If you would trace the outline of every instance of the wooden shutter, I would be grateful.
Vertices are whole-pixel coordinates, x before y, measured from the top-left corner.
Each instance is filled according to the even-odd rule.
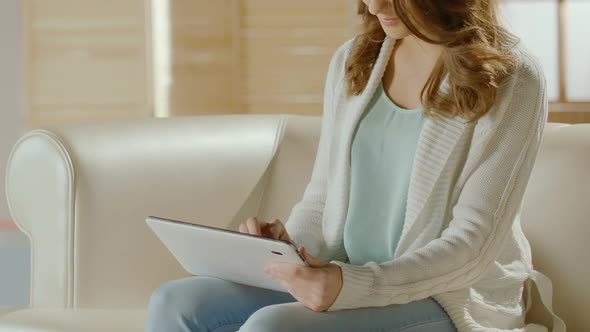
[[[170,0],[172,52],[172,83],[169,94],[170,115],[237,113],[275,113],[320,114],[325,76],[331,56],[340,44],[353,36],[354,18],[354,1],[346,0],[219,0],[215,1],[189,0]]]
[[[23,4],[26,60],[26,117],[28,127],[149,117],[153,112],[152,104],[149,23],[149,1],[137,0],[116,1],[112,0],[24,0]]]

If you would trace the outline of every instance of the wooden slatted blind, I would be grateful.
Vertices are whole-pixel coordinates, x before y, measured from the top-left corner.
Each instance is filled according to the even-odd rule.
[[[23,4],[24,20],[26,65],[26,114],[28,128],[44,125],[105,121],[121,119],[149,117],[153,113],[151,83],[151,66],[149,46],[149,21],[145,0],[112,1],[94,0],[25,0]]]
[[[162,116],[241,113],[283,113],[321,115],[324,81],[331,55],[340,44],[355,35],[355,0],[206,0],[23,0],[27,87],[25,104],[28,127],[45,125],[105,121]],[[562,102],[551,104],[550,120],[571,122],[588,121],[587,103]],[[161,14],[168,25],[166,31],[154,31],[152,18]],[[164,46],[170,58],[163,65],[154,60],[154,54]],[[163,67],[171,85],[155,85]],[[158,45],[153,38],[162,33],[166,34],[168,45]],[[153,4],[166,4],[167,11],[157,11]],[[165,99],[165,111],[158,113],[161,99]],[[576,118],[570,121],[574,110]]]
[[[171,2],[172,74],[172,84],[170,94],[170,115],[241,113],[276,113],[321,114],[323,86],[330,58],[338,46],[353,35],[354,6],[353,1],[335,0],[314,1],[310,0],[289,1],[285,0],[222,0],[214,1],[176,0]]]
[[[214,1],[198,0],[175,0],[170,2],[171,50],[171,76],[172,82],[169,95],[170,115],[212,114],[235,113],[241,111],[234,105],[238,97],[234,91],[233,80],[237,68],[234,64],[234,54],[240,50],[234,45],[234,25],[238,24],[233,17],[237,2],[233,0],[218,0]]]
[[[340,44],[353,36],[353,24],[354,18],[353,7],[351,1],[335,0],[324,0],[320,1],[308,0],[289,1],[265,0],[243,0],[242,5],[242,24],[241,28],[242,44],[242,91],[244,111],[248,113],[276,113],[321,114],[322,99],[325,76],[331,56]]]

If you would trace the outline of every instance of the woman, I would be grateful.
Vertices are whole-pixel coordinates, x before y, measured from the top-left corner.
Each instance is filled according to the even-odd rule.
[[[514,36],[499,25],[494,0],[437,1],[365,0],[358,3],[365,31],[340,47],[333,57],[327,74],[321,135],[312,176],[301,201],[295,205],[287,223],[259,221],[253,217],[239,227],[241,232],[296,242],[311,267],[281,263],[269,264],[264,271],[290,291],[285,293],[241,285],[214,278],[196,277],[168,282],[155,291],[149,305],[148,331],[439,331],[524,330],[525,305],[523,295],[524,281],[541,277],[532,267],[528,243],[521,230],[518,211],[540,142],[548,111],[542,70]]]

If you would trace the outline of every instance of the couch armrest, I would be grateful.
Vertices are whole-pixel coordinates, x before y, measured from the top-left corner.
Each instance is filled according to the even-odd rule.
[[[0,318],[5,315],[12,312],[18,311],[24,309],[28,308],[27,307],[17,306],[0,306]]]
[[[31,305],[37,307],[142,307],[146,305],[152,290],[164,281],[187,275],[143,221],[146,216],[155,215],[224,227],[235,224],[235,218],[251,193],[263,176],[279,145],[286,117],[281,115],[224,115],[141,120],[132,122],[33,130],[25,135],[15,145],[8,160],[6,187],[10,210],[15,221],[31,240],[32,260]]]

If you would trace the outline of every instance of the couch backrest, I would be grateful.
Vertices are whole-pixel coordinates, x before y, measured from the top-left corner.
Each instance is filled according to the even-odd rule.
[[[286,222],[294,205],[300,200],[309,181],[316,155],[320,132],[321,118],[316,116],[289,116],[287,124],[284,128],[280,146],[271,165],[267,171],[268,181],[265,185],[263,199],[260,205],[259,215],[264,218],[277,218]]]
[[[552,279],[554,290],[554,307],[557,314],[564,319],[569,331],[583,331],[590,327],[590,317],[586,311],[590,306],[590,288],[587,283],[590,279],[590,266],[588,262],[590,251],[590,124],[578,124],[574,125],[549,123],[545,127],[543,141],[524,198],[521,217],[524,232],[532,247],[534,267]],[[543,314],[540,306],[534,304],[530,316],[538,321]]]
[[[142,307],[147,305],[151,292],[162,282],[188,275],[144,221],[146,216],[152,215],[207,224],[226,228],[260,181],[276,153],[285,119],[283,115],[228,115],[136,120],[124,122],[62,127],[31,131],[22,137],[14,147],[7,165],[7,195],[14,220],[32,240],[32,262],[31,305],[39,307]]]
[[[186,274],[142,220],[147,213],[185,220],[193,220],[233,229],[248,216],[257,215],[265,219],[276,218],[287,220],[293,205],[299,201],[308,182],[315,159],[320,130],[321,118],[317,116],[284,116],[280,115],[252,116],[233,115],[224,117],[198,117],[143,121],[124,124],[58,129],[54,133],[34,132],[22,138],[13,150],[8,168],[7,194],[15,221],[33,238],[33,303],[37,305],[66,306],[136,306],[146,304],[152,290],[163,282]],[[584,256],[590,247],[587,237],[590,233],[590,124],[578,125],[548,124],[538,157],[525,197],[522,213],[523,228],[532,245],[534,266],[554,280],[556,312],[565,319],[570,331],[579,331],[590,325],[585,311],[590,305],[590,289],[586,284],[590,271]],[[533,317],[541,312],[533,305]]]

